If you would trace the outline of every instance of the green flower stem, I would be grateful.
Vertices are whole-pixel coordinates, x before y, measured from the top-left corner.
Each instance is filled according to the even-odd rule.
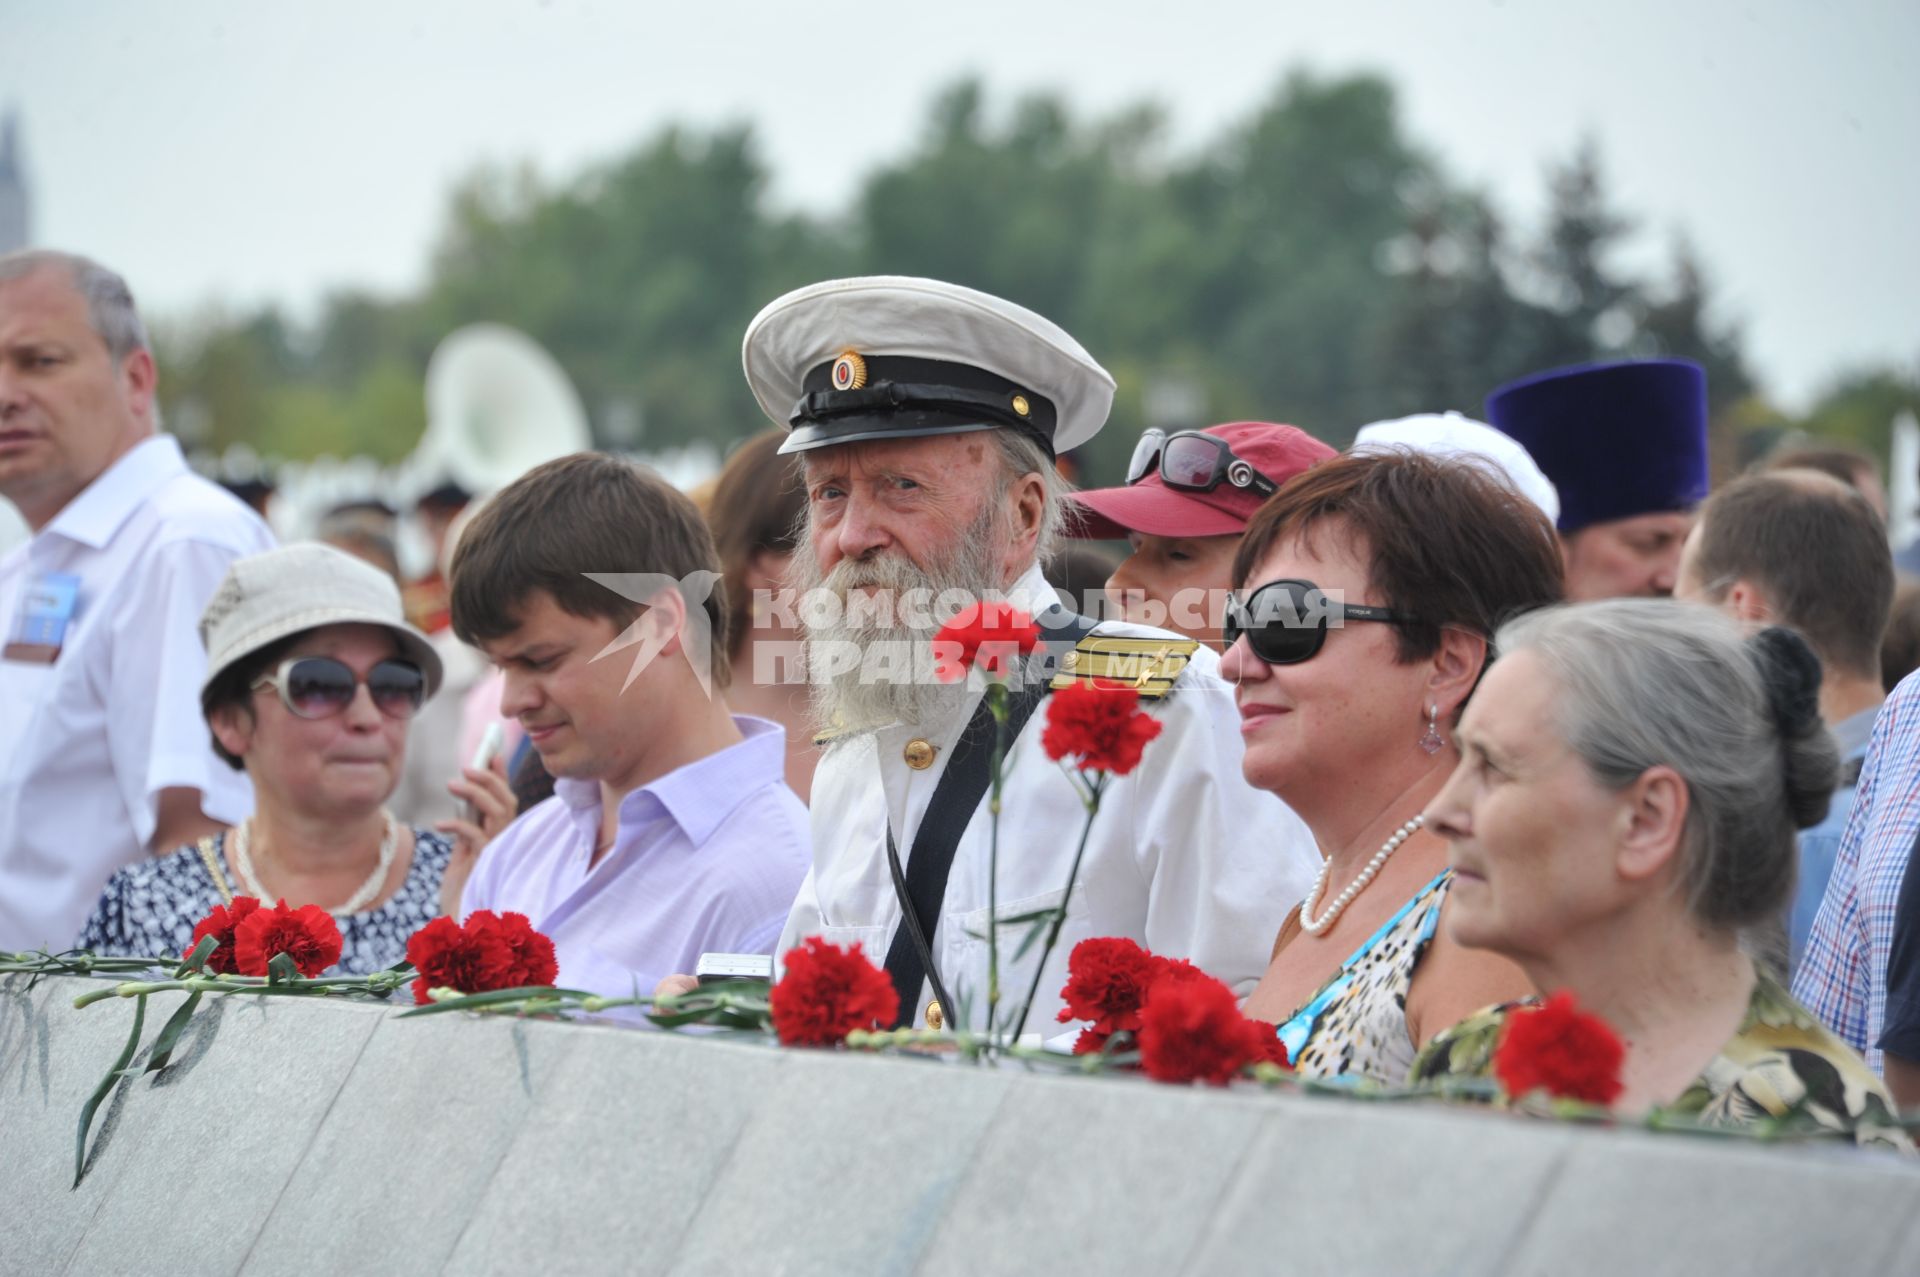
[[[185,988],[182,982],[166,982],[158,984],[140,984],[128,982],[104,987],[78,996],[74,1000],[75,1009],[82,1009],[95,1003],[117,997],[134,997],[157,988]]]
[[[994,743],[990,757],[991,792],[990,797],[989,907],[987,924],[989,956],[987,1025],[990,1036],[996,1029],[996,1012],[1000,996],[998,955],[997,872],[1000,823],[1009,719],[1008,692],[1005,684],[997,681],[989,684],[985,694],[995,725]]]
[[[632,1007],[668,1014],[693,1010],[737,1010],[764,1009],[765,997],[744,999],[732,993],[707,994],[696,991],[690,993],[659,996],[611,997],[592,995],[572,999],[572,1003],[580,1010],[591,1014],[613,1009]]]
[[[168,991],[233,993],[253,993],[280,996],[321,996],[332,990],[364,990],[370,993],[390,992],[400,981],[399,973],[382,972],[375,975],[304,978],[276,983],[253,977],[216,977],[198,976],[156,981],[123,982],[87,992],[73,999],[77,1010],[111,998],[137,997]]]
[[[1012,1034],[1012,1041],[1018,1041],[1037,995],[1038,985],[1062,929],[1092,827],[1098,812],[1102,789],[1107,779],[1106,772],[1096,772],[1083,799],[1086,815],[1059,908],[1051,922],[1046,939],[1036,964],[1026,999]]]
[[[580,1000],[578,1005],[581,1010],[590,1014],[603,1012],[607,1010],[632,1006],[641,1006],[652,1007],[656,1004],[652,998],[616,998],[593,996]],[[662,1002],[670,1003],[675,999],[663,999]]]
[[[177,964],[178,959],[126,957],[104,957],[83,953],[67,956],[41,953],[0,953],[0,974],[15,973],[46,975],[62,974],[83,975],[106,974],[133,974]]]
[[[541,1012],[578,1008],[592,1010],[613,1006],[650,1005],[654,1000],[636,994],[630,998],[601,997],[584,990],[559,988],[550,986],[524,986],[467,994],[447,988],[430,989],[430,995],[441,995],[424,1004],[409,1007],[397,1018],[409,1018],[463,1011],[484,1011],[503,1010],[510,1013],[524,1005],[538,1004]]]
[[[111,1068],[82,1107],[77,1130],[73,1187],[77,1187],[84,1175],[87,1137],[95,1114],[114,1086],[118,1078],[124,1075],[137,1052],[143,1028],[146,1006],[145,998],[137,1000],[135,1015],[127,1041]]]

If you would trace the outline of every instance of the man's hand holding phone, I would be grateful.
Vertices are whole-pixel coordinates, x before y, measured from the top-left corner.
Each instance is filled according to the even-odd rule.
[[[490,725],[469,767],[447,785],[450,792],[463,800],[462,818],[435,823],[435,828],[454,837],[454,850],[441,886],[442,912],[457,918],[461,894],[482,849],[517,816],[517,802],[508,783],[503,753],[504,731],[498,722]]]

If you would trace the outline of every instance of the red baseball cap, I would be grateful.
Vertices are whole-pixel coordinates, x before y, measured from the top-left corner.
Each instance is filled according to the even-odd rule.
[[[1072,524],[1071,535],[1084,539],[1123,539],[1130,533],[1169,537],[1197,537],[1240,534],[1267,498],[1253,489],[1223,482],[1207,493],[1167,488],[1157,466],[1132,485],[1074,493],[1068,498],[1081,517]],[[1321,461],[1337,455],[1337,450],[1290,425],[1256,422],[1238,422],[1210,427],[1200,433],[1224,440],[1236,456],[1279,486]]]

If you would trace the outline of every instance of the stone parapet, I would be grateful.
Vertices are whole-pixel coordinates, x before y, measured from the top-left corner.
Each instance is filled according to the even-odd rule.
[[[1920,1272],[1920,1167],[1835,1146],[1786,1146],[1579,1128],[1478,1112],[1261,1093],[1174,1089],[1134,1079],[1065,1077],[913,1059],[801,1051],[618,1028],[449,1016],[402,1022],[387,1008],[319,1000],[213,999],[201,1010],[167,1070],[121,1083],[96,1122],[90,1173],[70,1188],[77,1112],[126,1038],[132,1004],[70,1005],[93,982],[0,977],[0,1273],[861,1273],[1138,1273],[1807,1274]],[[148,1037],[176,1002],[154,997]]]

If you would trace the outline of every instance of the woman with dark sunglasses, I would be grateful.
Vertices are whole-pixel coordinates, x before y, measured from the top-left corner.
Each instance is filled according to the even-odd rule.
[[[401,825],[384,810],[401,777],[411,718],[442,681],[442,661],[425,637],[405,621],[398,587],[380,570],[329,546],[309,542],[237,560],[201,616],[200,632],[210,654],[201,703],[217,755],[250,779],[256,800],[253,817],[214,837],[119,871],[109,882],[77,944],[96,952],[167,957],[190,949],[193,926],[214,907],[242,896],[294,906],[317,904],[334,915],[345,943],[337,972],[363,975],[402,961],[408,937],[440,912],[440,883],[454,851],[446,835]],[[468,784],[480,817],[462,836],[483,841],[512,819],[514,805],[503,778],[488,774],[489,784]]]
[[[1356,1076],[1398,1085],[1425,1041],[1473,1011],[1528,991],[1525,975],[1506,959],[1460,949],[1440,928],[1450,884],[1445,846],[1420,818],[1458,760],[1452,728],[1489,660],[1489,637],[1505,619],[1560,599],[1561,565],[1552,525],[1495,468],[1395,448],[1341,456],[1289,482],[1251,521],[1235,559],[1222,675],[1237,682],[1248,782],[1282,797],[1311,827],[1325,861],[1317,883],[1303,903],[1275,901],[1278,936],[1269,967],[1247,1003],[1247,1015],[1275,1023],[1297,1070],[1319,1077]]]

